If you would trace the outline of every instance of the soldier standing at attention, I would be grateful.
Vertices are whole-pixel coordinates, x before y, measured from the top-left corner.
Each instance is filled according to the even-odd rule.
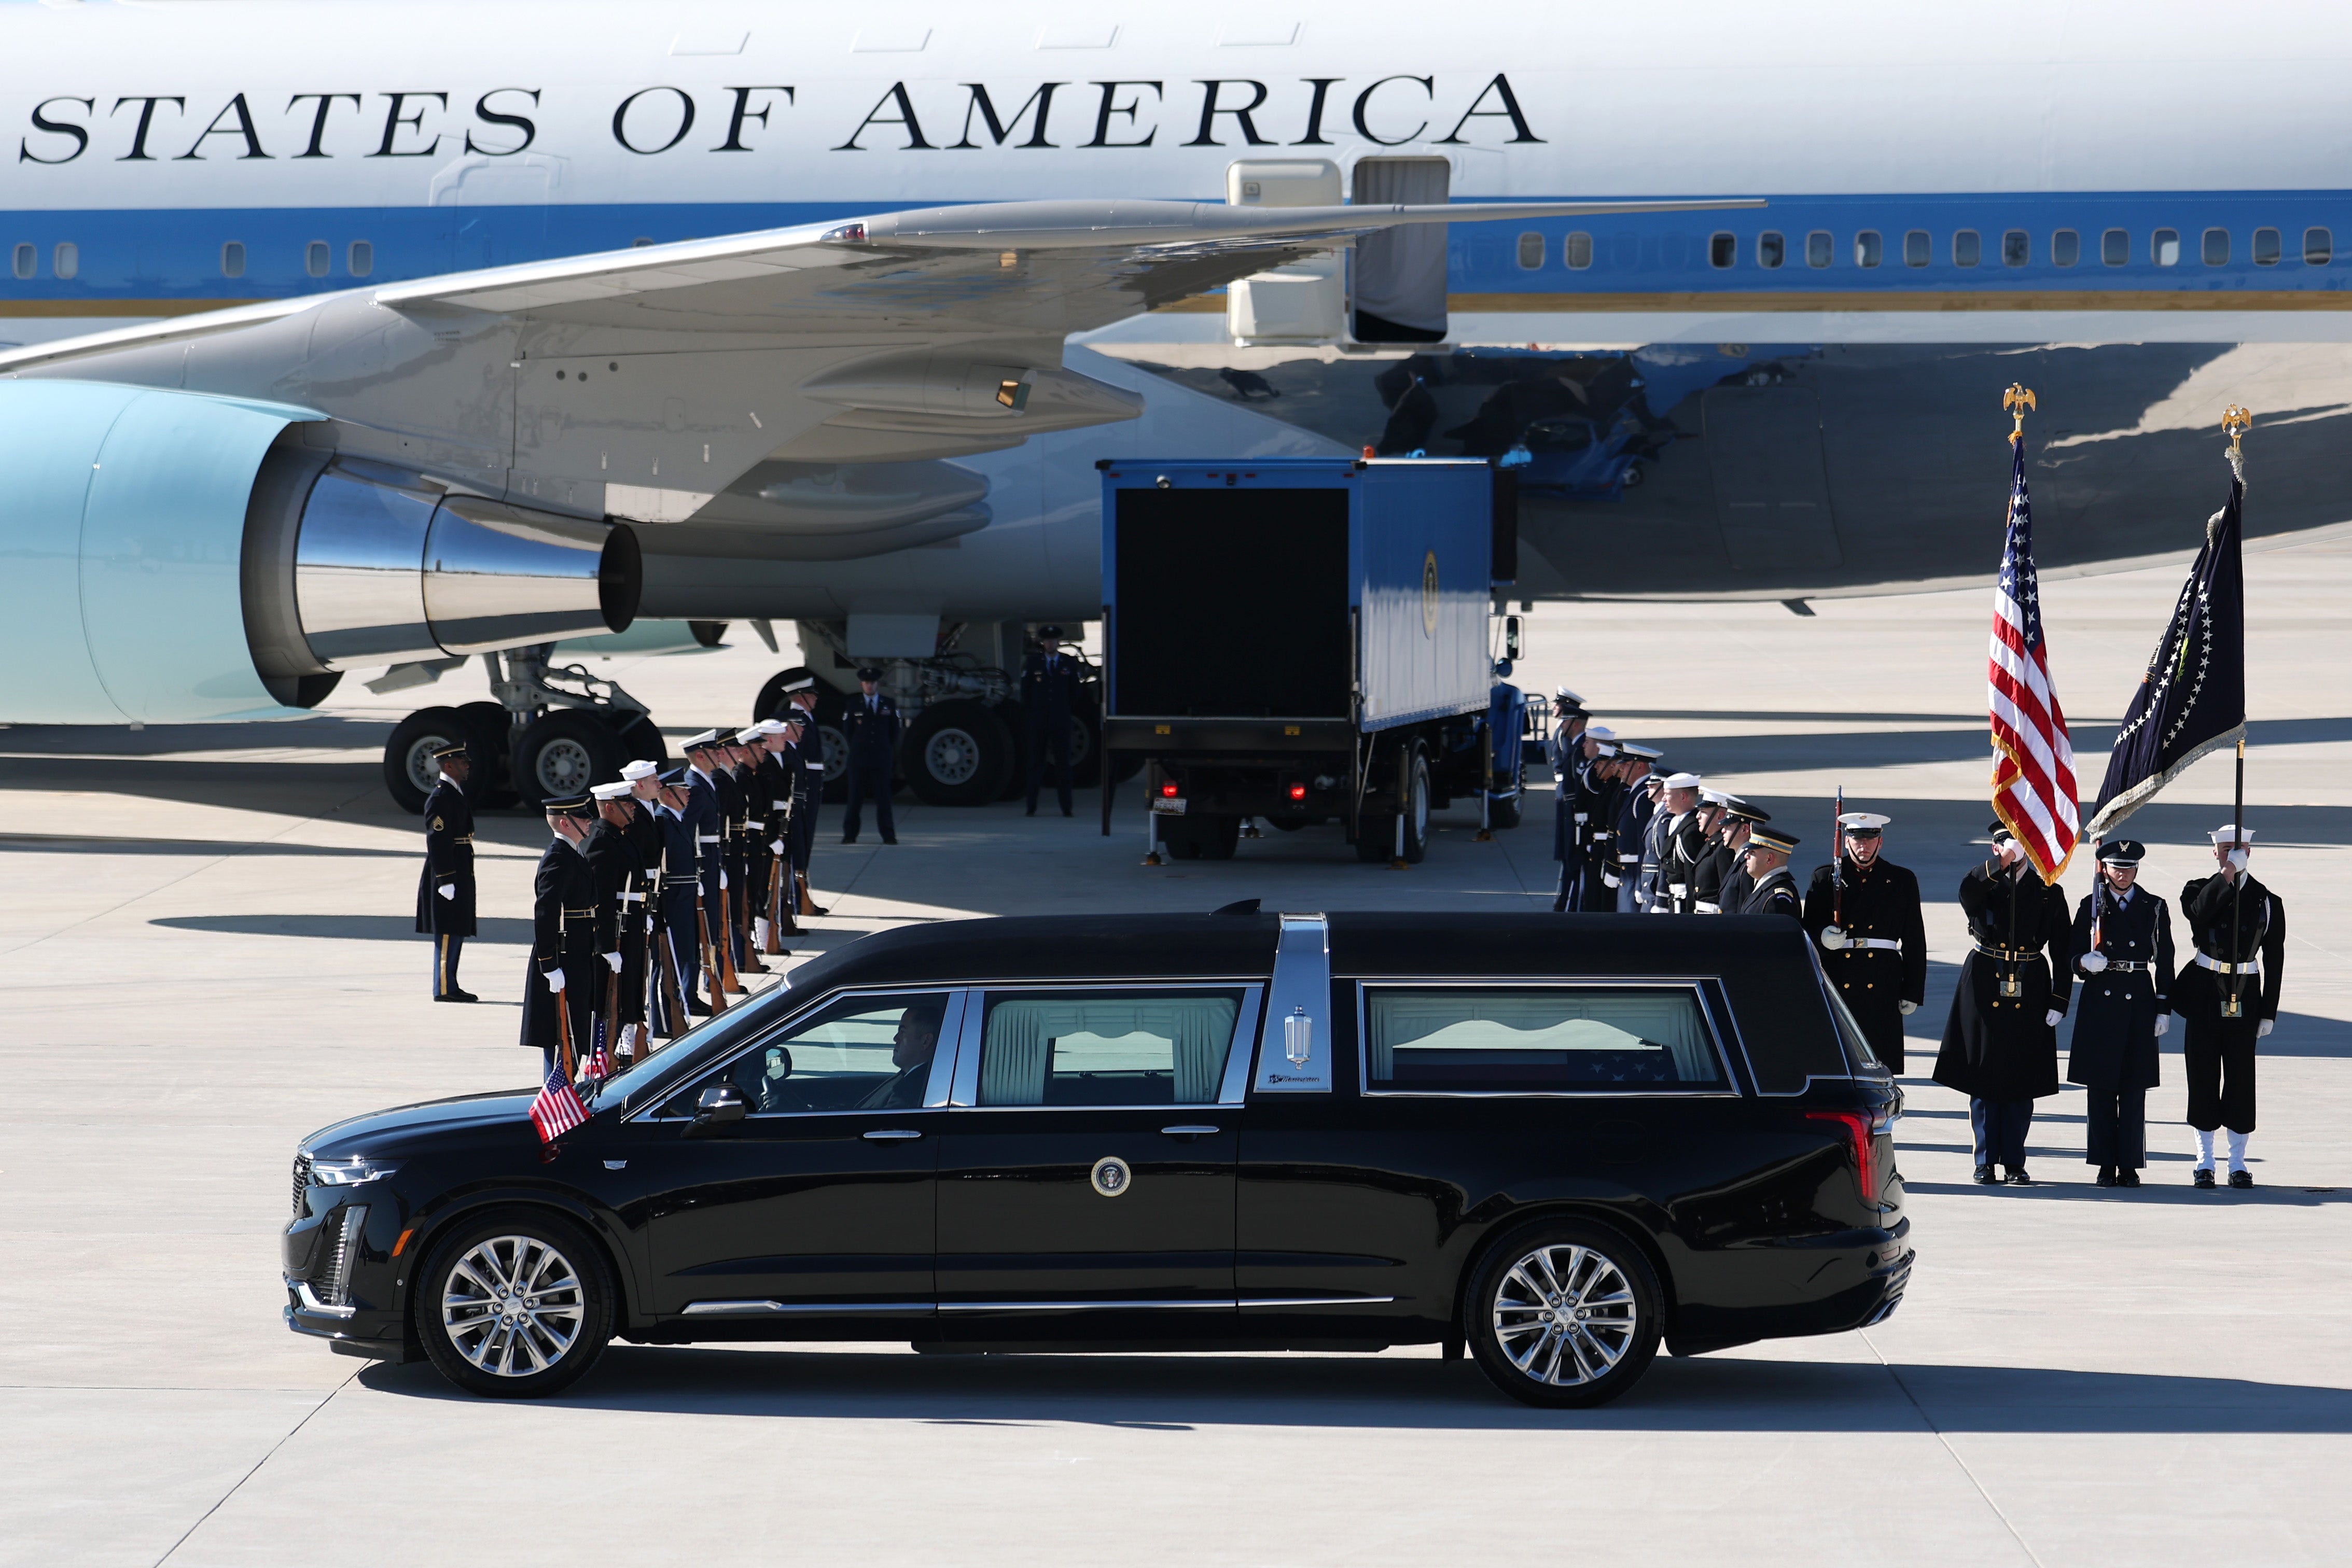
[[[1737,912],[1743,915],[1780,915],[1801,920],[1801,902],[1792,875],[1788,870],[1788,862],[1800,839],[1763,827],[1751,827],[1744,855],[1745,870],[1752,883]]]
[[[842,722],[847,743],[846,799],[843,842],[855,845],[860,833],[862,800],[870,794],[875,803],[876,824],[884,845],[897,844],[892,802],[896,750],[902,728],[893,699],[878,691],[881,671],[868,666],[856,671],[861,694],[845,704]]]
[[[1977,1184],[1990,1185],[1996,1164],[2006,1168],[2008,1185],[2032,1186],[2023,1164],[2034,1099],[2057,1093],[2055,1027],[2064,1015],[2071,991],[2070,928],[2062,888],[2043,883],[2006,826],[1997,822],[1990,827],[1995,855],[1964,876],[1958,895],[1974,944],[1962,969],[1934,1071],[1936,1081],[1969,1096]]]
[[[790,718],[763,720],[760,725],[759,764],[752,779],[754,830],[767,849],[772,873],[761,908],[777,926],[779,955],[791,951],[782,946],[782,936],[799,935],[797,887],[791,854],[793,799],[797,756],[793,744],[802,733],[803,713],[788,703],[783,711]]]
[[[662,834],[658,932],[655,940],[656,960],[667,966],[685,1017],[673,1016],[656,976],[653,990],[654,1024],[657,1031],[671,1038],[690,1027],[691,1017],[709,1015],[711,1009],[699,994],[700,944],[695,905],[700,884],[697,837],[688,819],[688,769],[679,769],[659,779],[655,821]]]
[[[2163,899],[2135,885],[2145,846],[2121,839],[2102,844],[2097,852],[2098,881],[2076,910],[2070,952],[2083,986],[2070,1051],[2067,1080],[2087,1087],[2086,1162],[2097,1167],[2096,1185],[2138,1186],[2145,1164],[2145,1095],[2160,1082],[2158,1040],[2169,1025],[2167,997],[2171,988],[2174,951],[2169,913]]]
[[[1612,907],[1622,914],[1641,911],[1644,875],[1654,869],[1646,857],[1648,828],[1654,812],[1657,791],[1655,768],[1663,755],[1653,748],[1628,742],[1619,742],[1621,790],[1612,828],[1616,874]]]
[[[1577,893],[1570,906],[1586,912],[1607,912],[1615,909],[1617,883],[1614,823],[1621,799],[1620,779],[1623,765],[1613,731],[1603,726],[1587,726],[1580,741],[1586,756],[1575,798],[1575,810],[1584,812]]]
[[[2211,833],[2217,873],[2185,885],[2180,902],[2196,952],[2179,972],[2170,994],[2171,1007],[2187,1019],[2184,1043],[2189,1122],[2197,1134],[2198,1161],[2192,1179],[2199,1188],[2214,1186],[2214,1133],[2221,1126],[2229,1129],[2229,1185],[2241,1189],[2254,1185],[2243,1161],[2246,1143],[2255,1125],[2255,1041],[2271,1033],[2279,1006],[2286,924],[2283,900],[2251,876],[2249,865],[2253,831],[2231,825]]]
[[[598,961],[598,912],[595,877],[581,849],[593,818],[589,796],[548,800],[543,808],[554,838],[541,856],[534,878],[532,954],[525,985],[520,1043],[542,1051],[545,1072],[557,1065],[559,1042],[558,1009],[567,1011],[574,1053],[585,1057],[599,978],[606,971]]]
[[[771,869],[758,779],[763,735],[759,722],[736,733],[733,744],[727,747],[733,777],[744,812],[737,835],[738,852],[743,869],[735,894],[739,950],[745,956],[738,967],[748,974],[767,972],[760,956],[767,944],[765,890]]]
[[[462,788],[470,772],[470,760],[464,744],[444,746],[433,753],[441,771],[422,811],[425,824],[425,861],[419,884],[415,930],[435,939],[433,996],[436,1002],[474,1003],[479,998],[458,986],[457,970],[463,941],[476,933],[476,890],[472,811]]]
[[[1804,905],[1804,925],[1824,954],[1824,968],[1877,1058],[1898,1075],[1905,1068],[1904,1019],[1924,1001],[1927,963],[1921,899],[1915,873],[1882,858],[1883,832],[1891,819],[1870,812],[1848,812],[1838,818],[1844,852],[1838,865],[1819,867],[1811,877]]]
[[[1724,834],[1724,862],[1717,898],[1719,913],[1739,914],[1755,883],[1747,867],[1747,852],[1752,832],[1770,821],[1769,812],[1735,799],[1727,804]]]
[[[1698,861],[1703,856],[1713,808],[1702,806],[1703,778],[1696,773],[1684,772],[1670,776],[1662,790],[1661,816],[1669,819],[1661,836],[1661,868],[1652,913],[1695,913],[1694,887]]]
[[[1038,651],[1025,657],[1021,678],[1021,692],[1025,721],[1028,765],[1025,815],[1034,816],[1048,753],[1055,759],[1057,797],[1063,817],[1073,816],[1070,760],[1072,714],[1077,700],[1080,670],[1076,661],[1060,653],[1063,630],[1057,625],[1045,625],[1037,633]]]
[[[793,857],[797,915],[824,915],[829,911],[814,904],[810,888],[809,873],[819,809],[826,781],[822,735],[815,721],[816,693],[814,676],[803,678],[786,688],[793,711],[785,720],[800,727],[793,749],[799,765],[787,767],[794,779],[791,832],[787,836]]]
[[[723,834],[714,752],[719,732],[711,729],[682,743],[688,766],[683,780],[688,793],[682,819],[693,837],[702,901],[700,928],[690,921],[683,940],[691,944],[699,955],[703,936],[708,935],[713,970],[706,978],[713,996],[720,995],[724,965],[719,961],[719,944],[725,940],[724,897],[729,887],[721,852]]]
[[[1581,901],[1579,879],[1588,821],[1584,777],[1594,753],[1583,737],[1590,718],[1579,695],[1563,685],[1555,692],[1553,706],[1554,729],[1549,744],[1549,758],[1555,785],[1555,822],[1552,853],[1561,869],[1553,910],[1559,913]]]
[[[632,781],[625,779],[592,788],[598,819],[583,842],[583,852],[596,878],[600,905],[606,918],[604,957],[618,983],[610,1016],[612,1027],[611,1052],[615,1062],[635,1061],[637,1036],[645,1018],[646,866],[642,861],[635,827],[638,814]],[[603,1017],[605,983],[601,975],[592,1007]]]
[[[624,765],[620,775],[630,786],[635,807],[628,831],[641,869],[640,886],[645,895],[634,911],[640,946],[635,969],[635,1005],[639,1024],[631,1045],[640,1060],[650,1049],[647,1029],[655,1015],[654,998],[660,993],[656,967],[663,959],[660,939],[662,871],[667,844],[658,813],[661,787],[656,761],[637,758]],[[629,987],[630,974],[625,970],[625,988]]]

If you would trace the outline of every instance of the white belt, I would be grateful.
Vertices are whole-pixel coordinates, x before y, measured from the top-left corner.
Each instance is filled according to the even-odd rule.
[[[1646,912],[1655,914],[1668,914],[1676,913],[1667,901],[1658,901],[1653,903]]]
[[[1722,911],[1719,904],[1703,901],[1696,902],[1694,906],[1695,912],[1711,915],[1720,915]]]
[[[645,895],[641,893],[633,893],[624,892],[618,895],[623,903],[635,903],[642,902]]]
[[[715,844],[721,841],[718,835],[698,835],[697,842],[704,844]]]
[[[2192,961],[2201,967],[2220,972],[2236,975],[2251,975],[2258,972],[2258,961],[2237,964],[2229,963],[2219,960],[2200,950],[2195,954]]]
[[[771,810],[785,810],[790,809],[791,804],[789,800],[771,800]]]
[[[1891,951],[1901,951],[1901,944],[1898,940],[1878,938],[1853,937],[1849,936],[1845,945],[1847,948],[1858,948]]]
[[[1621,853],[1617,858],[1622,864],[1640,864],[1640,859],[1639,854],[1624,854]]]
[[[822,772],[824,767],[824,762],[811,762],[804,764],[806,768]]]
[[[1668,884],[1669,890],[1673,896],[1678,899],[1687,896],[1687,884],[1681,883],[1673,883]]]

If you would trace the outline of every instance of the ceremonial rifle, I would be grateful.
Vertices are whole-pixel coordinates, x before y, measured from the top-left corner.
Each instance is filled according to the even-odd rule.
[[[1842,908],[1843,883],[1842,872],[1843,853],[1843,792],[1842,784],[1837,788],[1833,808],[1832,856],[1832,862],[1833,901],[1832,925],[1843,931]]]
[[[568,996],[562,991],[556,991],[551,994],[551,999],[557,1009],[558,1061],[564,1080],[568,1084],[576,1081],[578,1066],[569,1019]]]
[[[696,882],[696,916],[702,972],[708,991],[711,1012],[714,1016],[724,1011],[727,1004],[719,973],[715,965],[709,915],[705,903],[701,878],[698,875]]]

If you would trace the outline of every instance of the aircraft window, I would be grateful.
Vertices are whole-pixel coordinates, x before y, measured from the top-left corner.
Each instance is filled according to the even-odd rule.
[[[1727,233],[1717,233],[1710,236],[1709,248],[1710,266],[1718,269],[1729,268],[1734,265],[1736,258],[1736,236]]]
[[[1881,265],[1883,258],[1883,240],[1879,232],[1864,230],[1857,233],[1854,244],[1854,261],[1858,267],[1874,268]]]
[[[361,277],[369,276],[373,270],[373,242],[358,240],[351,243],[348,248],[347,258],[348,270],[352,276]]]
[[[2252,258],[2255,265],[2267,267],[2278,265],[2282,255],[2282,242],[2279,231],[2273,228],[2259,228],[2252,234]]]
[[[241,242],[230,241],[222,245],[220,263],[222,275],[226,277],[235,278],[243,277],[246,267],[246,247]]]
[[[1904,241],[1904,260],[1906,267],[1926,267],[1930,258],[1930,237],[1927,231],[1906,231]]]
[[[2178,264],[2179,257],[2179,238],[2178,231],[2167,228],[2155,231],[2152,236],[2152,260],[2159,267],[2171,267]]]
[[[1974,267],[1980,260],[1980,237],[1975,230],[1960,230],[1954,233],[1952,246],[1952,257],[1955,267]]]
[[[322,241],[309,242],[306,248],[305,267],[308,275],[314,277],[322,277],[328,275],[331,267],[331,249],[328,244]]]
[[[2014,267],[2025,266],[2030,260],[2030,240],[2027,232],[2013,230],[2003,233],[2001,244],[2001,259],[2004,266]]]
[[[1580,270],[1589,268],[1592,262],[1592,238],[1587,232],[1572,232],[1565,236],[1562,248],[1563,261],[1570,269]]]
[[[74,242],[60,242],[53,249],[53,268],[55,276],[61,279],[70,279],[77,276],[79,268],[79,247]]]
[[[1832,237],[1827,231],[1814,231],[1808,234],[1806,240],[1806,260],[1809,267],[1817,269],[1832,266]]]
[[[37,265],[36,246],[28,243],[19,243],[13,248],[12,267],[15,277],[21,279],[27,279],[36,277]]]
[[[2201,246],[2201,258],[2205,266],[2213,267],[2227,265],[2231,256],[2231,237],[2228,230],[2220,228],[2210,228],[2203,232]]]
[[[2070,267],[2077,264],[2080,255],[2080,237],[2078,232],[2069,229],[2061,229],[2053,233],[2051,244],[2052,259],[2054,265],[2063,267]]]
[[[1757,250],[1759,266],[1768,269],[1776,269],[1781,267],[1785,258],[1785,242],[1782,235],[1776,231],[1766,231],[1759,235]]]
[[[1517,264],[1523,270],[1538,270],[1543,266],[1546,247],[1545,236],[1538,233],[1523,233],[1517,239]]]
[[[2127,264],[2129,245],[2127,232],[2121,229],[2108,229],[2102,235],[2101,248],[2101,258],[2104,265],[2115,267]]]
[[[2304,238],[2304,260],[2310,266],[2328,266],[2332,259],[2332,235],[2328,229],[2322,227],[2306,228]]]

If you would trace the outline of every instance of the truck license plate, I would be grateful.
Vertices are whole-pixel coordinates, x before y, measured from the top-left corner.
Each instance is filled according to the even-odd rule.
[[[1150,803],[1153,814],[1169,815],[1182,815],[1186,813],[1187,802],[1184,798],[1170,797],[1155,797]]]

